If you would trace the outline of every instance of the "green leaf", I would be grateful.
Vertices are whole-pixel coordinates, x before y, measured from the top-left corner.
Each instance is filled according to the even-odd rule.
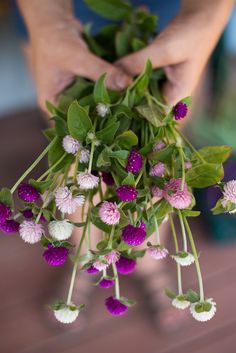
[[[14,207],[13,197],[12,196],[10,189],[6,188],[2,188],[0,192],[0,202],[1,202],[12,208]]]
[[[199,211],[197,211],[185,209],[186,210],[181,211],[182,215],[186,217],[197,217],[202,213]]]
[[[76,101],[74,101],[70,106],[68,110],[68,128],[70,133],[72,137],[81,141],[82,141],[86,138],[87,134],[92,128],[92,123],[90,118],[86,110]]]
[[[186,97],[182,99],[181,99],[180,103],[181,102],[189,106],[190,104],[191,106],[192,100],[192,96],[188,96]]]
[[[120,297],[120,299],[119,299],[121,303],[122,303],[127,306],[130,307],[134,306],[136,303],[134,300],[128,299],[124,297]]]
[[[62,118],[58,116],[52,118],[55,122],[55,126],[56,132],[58,136],[63,137],[69,134],[69,131],[68,130],[66,121]]]
[[[107,148],[104,148],[100,154],[98,155],[97,162],[97,166],[98,168],[103,167],[110,166],[111,164]]]
[[[56,131],[55,128],[48,128],[44,130],[43,132],[44,136],[48,139],[46,140],[52,141],[56,135]]]
[[[122,184],[122,185],[126,185],[135,186],[135,179],[133,174],[132,173],[128,173],[128,176],[127,177],[123,179]]]
[[[139,38],[133,38],[131,44],[132,48],[134,52],[138,51],[142,49],[146,46],[146,43],[142,40]]]
[[[167,288],[165,288],[165,293],[167,296],[168,297],[171,299],[175,299],[176,297],[176,293],[175,293],[171,290]]]
[[[198,151],[198,152],[203,158],[206,162],[220,164],[226,161],[229,157],[232,151],[232,148],[228,146],[207,146],[202,148]],[[198,160],[196,153],[193,153],[192,160]]]
[[[107,144],[111,144],[113,142],[114,138],[115,135],[119,127],[119,122],[115,122],[110,124],[103,129],[97,132],[96,131],[96,136],[99,141],[100,139],[103,143]]]
[[[118,244],[117,250],[121,252],[126,251],[127,251],[132,247],[122,241],[119,245]]]
[[[137,145],[138,143],[138,138],[136,134],[131,130],[127,130],[129,131],[124,131],[123,133],[118,136],[117,137],[116,139],[120,147],[126,148],[128,149],[132,147]]]
[[[224,175],[224,171],[222,165],[218,164],[209,163],[205,163],[194,167],[187,171],[186,176],[186,182],[187,182],[189,186],[197,188],[203,188],[215,184],[221,180],[222,179]]]
[[[170,159],[173,154],[173,153],[175,149],[175,144],[171,144],[169,145],[163,149],[159,151],[154,151],[148,154],[148,159],[151,160],[155,160],[163,162],[165,162]]]
[[[47,101],[46,102],[46,106],[48,111],[53,115],[61,117],[61,118],[65,119],[66,115],[65,117],[65,113],[53,105],[51,102]]]
[[[117,57],[119,58],[126,55],[130,52],[130,33],[125,30],[124,30],[116,33],[115,40],[115,45]]]
[[[186,294],[186,299],[192,303],[198,302],[200,299],[200,297],[198,293],[197,293],[191,289],[189,289]]]
[[[131,5],[124,1],[120,0],[85,0],[85,2],[91,9],[102,17],[103,17],[110,20],[114,20],[116,21],[123,20],[131,16],[132,10],[132,9]]]
[[[105,224],[100,218],[98,214],[99,210],[99,207],[93,207],[91,211],[91,221],[96,227],[109,234],[111,231],[111,226]]]
[[[99,242],[99,244],[98,242],[96,246],[98,250],[102,250],[106,249],[108,244],[108,240],[103,240]]]
[[[41,193],[43,193],[52,185],[53,181],[52,179],[45,181],[41,181],[39,182],[33,179],[30,179],[29,182],[29,184],[35,188]]]
[[[107,90],[105,86],[105,84],[106,74],[103,74],[96,82],[94,88],[94,93],[93,91],[94,99],[95,103],[100,103],[109,104],[110,102],[110,98]]]
[[[83,26],[83,36],[87,43],[89,48],[91,51],[92,52],[98,56],[101,57],[105,56],[108,52],[101,46],[98,44],[95,38],[91,33],[92,23],[88,23]]]
[[[62,140],[58,137],[57,137],[55,142],[50,149],[48,153],[48,159],[49,165],[50,167],[58,161],[62,156],[65,152],[62,146]],[[54,169],[55,172],[58,169]]]
[[[109,151],[108,155],[110,155],[108,156],[114,158],[118,159],[127,160],[129,153],[129,151],[125,150],[120,150],[118,151]]]
[[[136,107],[136,109],[141,116],[143,117],[153,125],[156,127],[160,127],[163,126],[163,123],[161,119],[161,113],[158,108],[157,105],[152,105],[152,107],[151,107],[147,104],[143,104],[145,105],[140,105]]]

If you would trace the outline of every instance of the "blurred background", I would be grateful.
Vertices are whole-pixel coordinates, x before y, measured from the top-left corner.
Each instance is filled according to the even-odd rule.
[[[7,235],[0,233],[0,353],[39,353],[43,352],[91,353],[95,348],[97,353],[111,351],[115,353],[121,352],[170,353],[185,353],[191,349],[191,353],[221,353],[223,350],[228,353],[234,353],[236,340],[235,336],[236,314],[235,297],[236,285],[234,281],[236,266],[235,262],[236,216],[230,215],[212,216],[209,211],[219,196],[215,188],[209,188],[205,191],[197,193],[198,206],[203,214],[201,221],[193,222],[198,248],[202,252],[201,261],[205,276],[206,292],[213,296],[219,306],[215,319],[202,325],[188,318],[175,332],[162,331],[152,320],[152,314],[148,308],[148,299],[144,295],[141,285],[133,277],[123,276],[122,288],[128,297],[135,299],[138,303],[125,317],[117,318],[110,317],[104,309],[103,302],[108,293],[98,288],[93,291],[86,326],[80,324],[80,320],[68,327],[56,322],[46,304],[64,295],[63,284],[67,285],[66,273],[70,270],[70,264],[65,268],[51,269],[44,263],[40,246],[29,246],[22,242],[17,235]],[[45,146],[46,142],[40,132],[47,125],[36,105],[36,93],[22,51],[24,29],[14,1],[0,0],[0,178],[0,186],[11,186],[14,182]],[[225,180],[236,179],[236,137],[235,128],[236,94],[235,90],[236,78],[236,8],[220,41],[212,56],[205,73],[200,87],[192,118],[186,130],[197,146],[225,144],[233,146],[233,153],[225,168]],[[196,288],[194,267],[186,272],[184,279],[186,286]],[[42,163],[33,173],[37,176],[43,171],[44,165]],[[174,271],[171,261],[167,265],[168,271]]]

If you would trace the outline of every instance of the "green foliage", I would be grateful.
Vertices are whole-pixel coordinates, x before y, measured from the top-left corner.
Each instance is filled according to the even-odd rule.
[[[203,157],[203,158],[206,162],[210,163],[214,163],[219,164],[224,163],[229,157],[232,151],[232,148],[228,146],[207,146],[202,148],[197,152]],[[199,158],[197,156],[195,152],[192,157],[192,160],[195,161]]]
[[[224,171],[222,165],[218,164],[209,163],[205,163],[205,164],[198,165],[194,167],[187,171],[186,176],[186,180],[189,186],[197,188],[203,188],[215,184],[220,181],[223,177],[224,175]]]
[[[90,118],[86,110],[76,101],[74,101],[70,106],[68,110],[68,129],[70,133],[70,135],[79,140],[82,141],[86,138],[87,134],[92,128],[92,123]]]
[[[106,74],[103,74],[95,83],[93,92],[94,98],[95,103],[100,103],[109,104],[110,102],[110,98],[107,89],[106,90],[105,84]]]
[[[100,16],[110,20],[114,20],[116,21],[123,20],[131,16],[132,11],[132,7],[126,2],[121,0],[98,0],[100,1],[94,0],[84,0],[87,5],[95,12],[100,15]]]
[[[0,192],[0,202],[5,204],[12,208],[14,207],[13,197],[12,196],[10,189],[6,188],[2,188]]]

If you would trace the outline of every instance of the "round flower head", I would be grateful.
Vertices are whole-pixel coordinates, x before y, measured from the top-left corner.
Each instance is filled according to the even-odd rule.
[[[112,279],[108,279],[104,278],[100,280],[99,285],[101,288],[109,289],[110,288],[115,284],[115,281]]]
[[[39,242],[41,238],[44,234],[44,230],[42,225],[40,224],[35,223],[34,221],[30,221],[24,220],[22,224],[20,224],[19,231],[19,233],[22,239],[26,242],[32,244]]]
[[[71,136],[70,135],[66,135],[63,139],[63,140],[62,144],[65,151],[70,154],[76,155],[79,149],[80,149],[80,145],[79,141],[75,139]]]
[[[137,264],[135,260],[133,259],[122,256],[120,256],[120,259],[116,262],[116,266],[117,270],[120,274],[124,274],[125,275],[131,273],[135,270],[136,264]]]
[[[105,255],[105,258],[109,265],[112,264],[116,263],[119,259],[120,258],[120,254],[119,251],[115,250],[111,250],[110,252]]]
[[[102,172],[102,179],[105,184],[109,186],[115,185],[114,184],[114,180],[111,174],[112,173],[106,172]]]
[[[128,202],[134,201],[137,197],[138,193],[136,189],[133,187],[129,185],[123,185],[119,187],[116,190],[117,195],[121,201]]]
[[[44,251],[43,256],[45,260],[49,265],[54,266],[58,266],[63,265],[66,261],[68,257],[69,250],[65,247],[63,246],[55,247],[51,244],[49,244],[47,249]]]
[[[188,170],[192,168],[192,164],[191,161],[187,160],[186,162],[185,160],[185,169],[187,169]]]
[[[96,176],[90,173],[86,172],[81,172],[77,177],[77,182],[79,186],[82,190],[89,190],[94,188],[98,186],[99,181],[99,177]]]
[[[103,222],[109,225],[114,225],[118,223],[119,223],[120,217],[120,212],[119,212],[117,204],[112,202],[104,201],[101,205],[99,209],[99,216]]]
[[[182,181],[179,177],[179,179],[172,179],[165,185],[164,194],[163,194],[165,198],[171,205],[172,206],[177,209],[184,209],[190,206],[190,205],[192,201],[192,195],[188,190],[187,185],[185,182],[183,190],[181,190],[181,185]]]
[[[228,201],[236,204],[236,180],[232,180],[226,183],[225,183],[223,191],[223,199],[222,203],[224,207]]]
[[[133,225],[130,224],[123,228],[121,237],[123,241],[129,245],[134,246],[136,246],[141,244],[144,242],[146,235],[145,227],[142,225],[138,227],[133,226]]]
[[[179,102],[175,105],[174,110],[174,116],[175,120],[180,120],[186,117],[186,116],[188,112],[188,108],[187,104],[186,104],[182,102]]]
[[[100,261],[98,260],[93,263],[93,267],[99,271],[103,271],[104,270],[108,267],[108,263],[105,261]]]
[[[195,262],[194,256],[191,253],[183,251],[184,252],[180,252],[173,256],[174,259],[179,265],[184,266],[188,266]]]
[[[213,318],[216,312],[216,303],[212,300],[214,299],[210,298],[202,302],[199,302],[191,304],[190,309],[190,311],[193,317],[198,321],[204,322],[209,320]]]
[[[161,162],[160,162],[156,164],[150,168],[150,170],[149,175],[154,177],[159,176],[159,177],[163,177],[165,172],[165,164],[164,164]]]
[[[11,234],[16,233],[20,230],[19,229],[20,224],[14,220],[6,220],[4,223],[0,224],[0,230],[7,234]]]
[[[110,314],[114,315],[115,316],[119,316],[124,314],[128,309],[128,307],[122,303],[117,299],[111,296],[105,300],[105,303],[106,307]]]
[[[99,270],[97,269],[92,265],[86,269],[86,272],[90,274],[95,274],[99,272]]]
[[[33,213],[31,209],[27,209],[23,211],[23,215],[26,219],[30,219],[33,218]]]
[[[60,241],[68,239],[72,234],[74,226],[67,220],[65,219],[61,221],[51,221],[48,225],[49,234],[54,238]]]
[[[150,256],[156,260],[160,260],[165,258],[167,257],[169,253],[167,249],[159,245],[155,246],[152,246],[148,247],[147,251]]]
[[[76,307],[72,309],[70,306],[66,306],[66,307],[61,308],[57,310],[54,310],[54,314],[56,319],[60,322],[66,324],[68,324],[74,322],[78,316],[79,312],[79,311]]]
[[[57,208],[63,213],[72,214],[75,212],[78,207],[83,205],[85,201],[85,197],[83,195],[79,195],[74,197],[68,188],[69,187],[60,187],[56,190],[55,195],[55,199]]]
[[[153,196],[158,198],[162,198],[163,196],[163,190],[158,187],[158,186],[155,185],[151,187],[151,191]]]
[[[105,117],[107,114],[109,110],[109,107],[106,105],[102,103],[98,103],[96,107],[97,114],[101,117]]]
[[[172,305],[178,309],[184,310],[185,309],[189,307],[190,306],[190,302],[188,300],[187,301],[183,295],[180,295],[178,296],[172,300]]]
[[[161,150],[166,147],[166,144],[162,141],[160,141],[156,143],[153,145],[153,151],[157,151]]]
[[[36,189],[32,186],[31,185],[26,183],[22,183],[18,188],[18,195],[20,199],[26,202],[30,202],[29,203],[37,201],[40,197],[40,194],[37,189]]]
[[[0,224],[4,223],[11,215],[11,210],[9,206],[5,205],[5,204],[0,202]]]
[[[129,155],[128,158],[128,160],[126,168],[127,172],[133,173],[133,174],[137,173],[141,170],[142,166],[142,162],[143,162],[141,154],[137,151],[136,150],[132,150]]]
[[[88,150],[84,148],[84,150],[83,148],[80,152],[79,161],[81,163],[88,163],[90,158],[90,154],[89,150]]]

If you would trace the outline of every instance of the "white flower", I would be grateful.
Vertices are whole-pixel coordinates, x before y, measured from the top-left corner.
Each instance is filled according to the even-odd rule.
[[[109,107],[106,105],[102,103],[98,103],[96,107],[97,114],[102,117],[105,117],[107,114],[109,110]]]
[[[104,261],[100,261],[98,260],[93,263],[93,267],[99,271],[105,270],[108,266],[108,263]]]
[[[44,230],[42,225],[34,222],[35,221],[28,221],[24,220],[22,224],[20,224],[19,231],[19,233],[22,239],[26,242],[32,244],[39,242],[41,238],[44,234]]]
[[[88,150],[84,148],[84,150],[83,148],[80,152],[79,161],[81,163],[88,163],[90,158],[90,154],[89,150]]]
[[[204,322],[209,320],[212,319],[216,312],[216,304],[211,297],[210,299],[208,299],[203,302],[199,302],[191,304],[190,309],[190,311],[193,317],[198,321]]]
[[[78,151],[80,147],[80,145],[79,141],[75,139],[71,136],[70,135],[66,135],[63,139],[63,140],[62,144],[65,151],[70,154],[74,154],[75,155]]]
[[[57,320],[62,323],[67,324],[74,322],[78,316],[79,312],[79,311],[76,307],[72,310],[69,305],[68,307],[64,307],[57,310],[54,310],[54,314]]]
[[[156,260],[160,260],[165,258],[167,257],[169,253],[167,249],[161,246],[150,246],[147,250],[148,254],[153,258]]]
[[[86,172],[82,172],[77,176],[77,180],[79,187],[83,190],[89,190],[94,188],[98,186],[99,181],[99,177],[93,175],[93,174]]]
[[[65,240],[69,238],[72,234],[74,226],[69,221],[65,219],[66,220],[58,221],[51,221],[48,225],[49,234],[54,238],[61,241],[61,240]]]
[[[172,305],[178,309],[184,310],[185,309],[189,307],[190,306],[190,302],[188,300],[184,299],[184,297],[180,295],[178,296],[172,300]]]
[[[186,252],[183,252],[185,251],[181,252],[173,256],[174,260],[179,264],[182,266],[188,266],[195,262],[194,256],[190,253]]]
[[[63,213],[72,214],[76,211],[77,207],[84,205],[85,199],[84,195],[78,195],[74,197],[68,188],[69,187],[60,187],[56,190],[55,195],[55,199],[57,208]]]

